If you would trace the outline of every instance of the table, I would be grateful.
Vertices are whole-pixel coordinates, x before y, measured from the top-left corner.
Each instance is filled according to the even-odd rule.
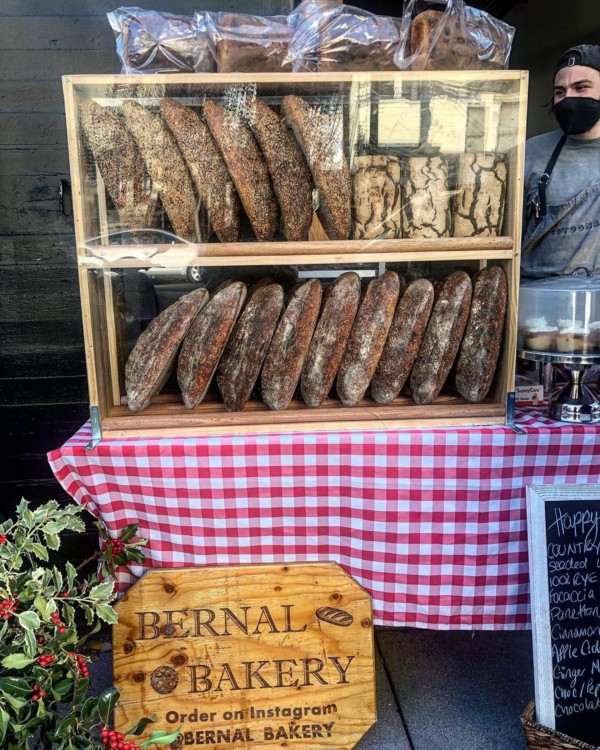
[[[521,629],[530,627],[525,499],[525,487],[530,484],[596,483],[600,482],[600,427],[553,422],[533,408],[516,413],[521,435],[504,426],[279,434],[186,438],[106,439],[90,452],[84,449],[92,434],[88,423],[60,448],[47,454],[55,476],[69,495],[103,520],[113,537],[124,524],[138,521],[140,535],[148,539],[145,567],[172,567],[271,562],[336,561],[372,595],[375,624],[450,629]],[[122,592],[143,572],[143,565],[120,568],[117,584]]]

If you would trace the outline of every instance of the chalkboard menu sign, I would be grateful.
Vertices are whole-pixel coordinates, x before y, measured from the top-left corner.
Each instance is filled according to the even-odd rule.
[[[537,718],[540,723],[594,746],[600,746],[600,485],[542,485],[527,487],[527,507],[535,681]]]

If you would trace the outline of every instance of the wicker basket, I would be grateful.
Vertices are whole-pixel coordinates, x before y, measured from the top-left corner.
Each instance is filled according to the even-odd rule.
[[[535,703],[533,699],[526,707],[521,715],[521,722],[526,739],[528,750],[600,750],[600,748],[570,737],[537,722],[535,716]]]

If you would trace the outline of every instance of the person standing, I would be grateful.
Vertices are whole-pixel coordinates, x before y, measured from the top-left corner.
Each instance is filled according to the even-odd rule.
[[[552,110],[560,129],[530,138],[526,143],[525,176],[526,206],[522,247],[521,274],[523,278],[544,278],[550,276],[571,274],[576,268],[586,268],[591,272],[600,273],[600,45],[583,44],[569,49],[559,58],[554,75]]]

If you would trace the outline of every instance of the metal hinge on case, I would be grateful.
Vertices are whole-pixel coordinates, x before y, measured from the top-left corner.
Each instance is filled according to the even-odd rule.
[[[90,409],[90,417],[92,432],[91,441],[85,446],[86,450],[92,450],[98,445],[102,438],[102,434],[101,429],[99,413],[99,407],[91,404]]]
[[[517,434],[525,434],[525,431],[515,425],[515,392],[508,392],[507,395],[506,406],[505,425],[512,430]]]

